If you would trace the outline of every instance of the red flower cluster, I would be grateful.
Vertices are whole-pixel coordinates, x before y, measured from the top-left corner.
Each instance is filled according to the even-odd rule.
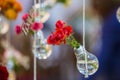
[[[66,43],[66,38],[67,38],[71,35],[73,31],[71,26],[67,25],[64,21],[60,20],[59,19],[56,23],[56,31],[54,32],[48,37],[47,42],[48,44],[59,45],[63,43]]]
[[[8,80],[8,75],[9,75],[7,70],[6,67],[0,65],[0,80]]]

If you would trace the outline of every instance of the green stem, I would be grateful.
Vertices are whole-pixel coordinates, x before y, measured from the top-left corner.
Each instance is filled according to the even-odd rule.
[[[67,44],[71,46],[75,49],[79,48],[80,44],[75,38],[73,35],[70,35],[66,40]]]

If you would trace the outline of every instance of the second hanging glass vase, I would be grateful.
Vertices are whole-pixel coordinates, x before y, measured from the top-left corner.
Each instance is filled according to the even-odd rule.
[[[80,46],[79,48],[73,50],[75,51],[75,55],[77,59],[77,67],[79,71],[81,74],[86,75],[87,74],[89,76],[89,75],[93,75],[98,70],[99,64],[97,57],[94,55],[86,51],[85,51],[85,49],[83,48],[83,46]],[[85,59],[86,54],[87,54],[87,62],[86,61]],[[86,65],[87,65],[87,70],[86,70]],[[87,73],[85,72],[88,71]],[[87,53],[85,54],[85,53]],[[88,63],[86,64],[86,63]]]
[[[43,33],[40,29],[39,31],[35,33],[32,39],[33,43],[32,41],[33,45],[32,43],[32,51],[35,56],[39,59],[46,59],[51,55],[52,51],[52,46],[47,44],[45,39],[44,38]]]

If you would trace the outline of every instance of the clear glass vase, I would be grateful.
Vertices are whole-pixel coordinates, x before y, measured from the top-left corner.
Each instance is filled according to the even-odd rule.
[[[87,74],[89,76],[89,75],[93,75],[98,70],[99,64],[97,57],[94,55],[86,51],[85,51],[85,49],[83,48],[83,46],[80,46],[78,49],[74,49],[77,60],[77,67],[79,71],[81,74],[86,75]],[[87,63],[85,59],[86,57],[85,56],[87,55]],[[87,66],[87,70],[86,70],[86,66]],[[87,72],[86,72],[87,71]]]
[[[120,7],[118,7],[118,9],[116,13],[116,17],[119,22],[120,22]]]
[[[34,36],[32,40],[33,41],[32,48],[33,54],[39,59],[46,59],[51,55],[52,51],[52,46],[47,44],[45,39],[44,38],[42,31],[41,30],[39,31],[38,32],[34,34]]]
[[[9,28],[9,23],[7,19],[2,15],[0,15],[0,34],[4,34],[8,32]]]

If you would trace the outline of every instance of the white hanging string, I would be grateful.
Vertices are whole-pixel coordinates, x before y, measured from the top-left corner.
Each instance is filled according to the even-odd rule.
[[[35,54],[34,55],[34,78],[33,76],[34,80],[37,80],[37,60]],[[36,7],[37,2],[38,1],[34,0],[34,15],[35,13],[36,14],[36,10],[35,5]],[[33,41],[36,41],[36,36],[35,34],[34,37],[35,40]],[[35,47],[36,42],[33,43],[34,47]],[[36,16],[35,14],[34,20],[36,19]]]
[[[83,0],[83,46],[85,53],[85,78],[88,78],[88,70],[87,59],[87,55],[85,45],[85,27],[86,27],[85,23],[86,25],[85,20],[85,0]]]
[[[40,6],[41,6],[41,1],[40,0],[38,0],[38,3],[37,3],[37,0],[34,0],[34,14],[35,14],[34,20],[36,20],[36,13],[38,13],[38,16],[37,17],[40,15],[40,12],[39,11],[37,12],[36,8],[38,8],[38,11],[40,9]],[[37,80],[37,59],[34,53],[34,80]],[[34,39],[36,39],[36,35],[34,36]],[[36,43],[35,41],[34,43]],[[38,6],[37,6],[38,5]],[[39,7],[39,8],[38,7]],[[35,40],[36,41],[36,40]]]
[[[37,78],[37,59],[34,53],[34,80],[38,79]],[[35,36],[34,38],[36,38]]]

